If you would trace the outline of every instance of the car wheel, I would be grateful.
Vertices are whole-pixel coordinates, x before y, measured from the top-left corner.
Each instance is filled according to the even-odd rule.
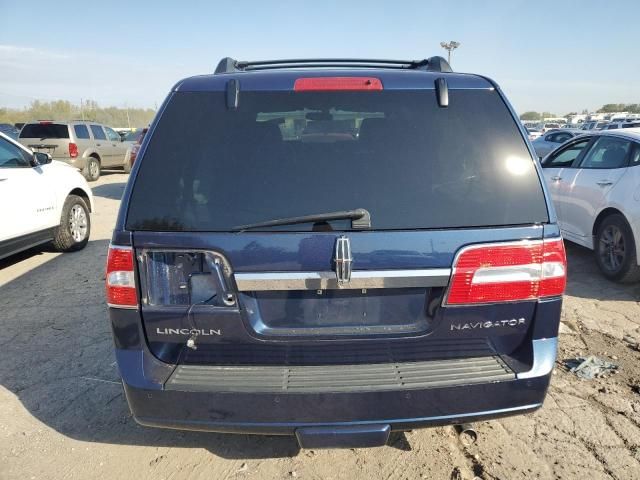
[[[634,236],[625,218],[619,214],[614,214],[605,218],[599,226],[596,235],[594,248],[598,266],[606,278],[617,282],[628,283],[640,280],[640,267],[637,263],[637,257]]]
[[[79,250],[85,247],[89,240],[91,224],[89,210],[87,204],[81,197],[74,195],[69,195],[65,201],[62,211],[60,223],[56,230],[53,242],[54,247],[60,251],[66,252]]]
[[[100,176],[100,163],[98,159],[94,157],[87,158],[87,163],[84,172],[83,172],[88,181],[96,181]]]

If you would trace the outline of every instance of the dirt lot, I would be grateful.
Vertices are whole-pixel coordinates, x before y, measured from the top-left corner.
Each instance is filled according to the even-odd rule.
[[[396,437],[392,446],[367,450],[299,451],[293,439],[209,434],[148,429],[138,426],[130,416],[118,379],[103,297],[103,272],[106,250],[126,176],[112,173],[93,185],[97,206],[90,245],[81,252],[65,255],[35,250],[0,262],[0,479],[132,478],[183,479],[255,478],[374,479],[518,479],[522,478],[561,479],[640,478],[640,353],[623,340],[624,334],[640,338],[640,285],[622,287],[606,281],[598,273],[589,251],[569,245],[569,283],[564,310],[559,361],[580,354],[598,354],[620,365],[619,374],[591,381],[581,381],[558,364],[547,401],[541,410],[531,415],[478,424],[479,441],[468,449],[462,446],[452,428],[419,430]]]

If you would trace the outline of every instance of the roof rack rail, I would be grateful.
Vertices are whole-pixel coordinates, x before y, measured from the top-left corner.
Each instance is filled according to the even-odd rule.
[[[239,61],[229,57],[223,58],[218,64],[215,70],[215,74],[228,73],[257,70],[296,68],[346,67],[369,68],[411,69],[447,73],[452,72],[450,65],[445,59],[439,56],[435,56],[427,59],[417,60],[360,59],[329,58],[311,59],[297,59],[250,61]]]

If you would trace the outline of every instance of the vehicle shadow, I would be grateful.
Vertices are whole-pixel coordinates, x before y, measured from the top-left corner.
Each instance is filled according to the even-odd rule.
[[[140,426],[131,417],[119,379],[103,295],[104,267],[108,244],[107,240],[91,241],[84,250],[57,256],[0,287],[0,342],[3,360],[0,364],[0,386],[13,393],[28,412],[45,425],[70,438],[89,442],[158,447],[190,447],[205,448],[214,455],[232,459],[252,459],[296,456],[299,450],[294,437],[271,437],[153,429]]]
[[[0,259],[0,270],[11,266],[19,263],[28,259],[41,255],[46,252],[56,252],[52,245],[48,244],[37,246],[2,259]]]
[[[566,291],[566,295],[576,297],[602,301],[607,300],[638,301],[640,297],[640,284],[621,284],[606,279],[601,273],[597,265],[593,251],[565,240],[568,266],[568,279]]]
[[[126,186],[126,182],[121,182],[117,183],[111,183],[99,185],[91,186],[92,191],[94,196],[102,197],[107,199],[120,200],[124,192]]]

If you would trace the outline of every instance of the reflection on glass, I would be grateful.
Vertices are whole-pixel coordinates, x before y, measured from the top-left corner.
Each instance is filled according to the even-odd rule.
[[[532,165],[531,159],[521,157],[513,156],[507,157],[505,164],[507,171],[511,174],[515,176],[520,176],[526,174],[531,169]]]

